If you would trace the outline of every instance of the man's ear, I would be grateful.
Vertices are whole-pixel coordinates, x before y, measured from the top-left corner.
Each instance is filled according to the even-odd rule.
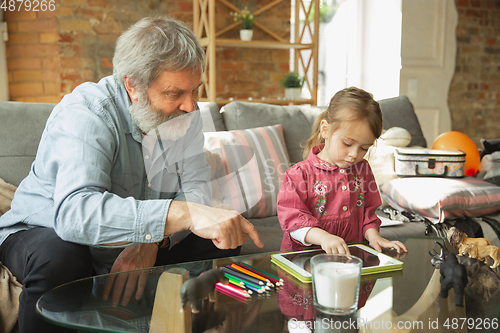
[[[130,78],[126,76],[124,78],[124,84],[130,98],[132,102],[136,102],[139,98],[139,93],[138,89],[136,89],[134,84],[133,83],[133,79]]]

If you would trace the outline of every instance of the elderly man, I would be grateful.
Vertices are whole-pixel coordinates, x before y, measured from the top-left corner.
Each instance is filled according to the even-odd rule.
[[[0,218],[0,259],[24,285],[20,298],[19,323],[20,332],[56,332],[57,328],[44,322],[35,313],[36,300],[46,291],[60,284],[96,273],[124,271],[184,261],[205,259],[238,254],[240,246],[249,235],[258,247],[263,246],[258,233],[250,223],[235,212],[210,207],[210,169],[204,158],[202,124],[196,104],[205,64],[204,52],[193,33],[180,22],[171,18],[144,18],[135,24],[118,39],[113,61],[114,76],[104,78],[98,83],[86,83],[79,86],[56,106],[48,120],[30,173],[19,186],[10,211]],[[103,297],[111,297],[115,306],[120,299],[121,290],[114,293],[107,285]],[[132,295],[133,286],[129,286],[120,300],[125,305]],[[137,282],[130,278],[120,284]]]

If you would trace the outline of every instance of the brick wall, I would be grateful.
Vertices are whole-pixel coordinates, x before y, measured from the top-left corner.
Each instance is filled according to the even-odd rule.
[[[7,43],[7,59],[10,101],[57,102],[66,94],[72,91],[75,86],[87,81],[97,81],[104,76],[112,74],[112,60],[116,38],[132,24],[143,17],[163,13],[169,14],[190,24],[192,23],[192,0],[143,0],[139,1],[131,0],[110,1],[96,0],[56,0],[56,11],[4,11],[4,20],[8,23],[9,39]]]
[[[9,40],[6,47],[10,100],[51,102],[59,100],[60,88],[60,80],[59,76],[61,47],[57,43],[59,36],[59,25],[55,13],[51,11],[5,11],[4,18],[8,23]]]
[[[123,31],[142,17],[163,13],[173,16],[191,25],[193,5],[192,0],[124,0],[114,1],[92,0],[56,0],[56,11],[4,11],[4,20],[8,23],[9,39],[7,43],[7,58],[10,100],[36,102],[57,102],[82,82],[91,81],[97,82],[100,78],[112,74],[112,58],[116,39]],[[279,83],[281,78],[288,70],[289,51],[217,48],[218,68],[217,89],[222,97],[234,97],[241,98],[265,96],[283,96],[283,89]],[[258,19],[269,28],[285,38],[289,34],[290,3],[284,2]],[[218,2],[217,10],[218,29],[231,21],[230,10]],[[240,8],[247,6],[254,8],[267,4],[266,0],[237,0],[233,3]],[[254,29],[254,37],[258,39],[270,39],[266,34]],[[225,33],[224,38],[237,38],[238,30]]]
[[[111,61],[116,39],[122,31],[142,17],[159,13],[168,13],[188,23],[192,24],[192,0],[150,0],[140,1],[128,0],[112,1],[90,0],[57,0],[55,12],[13,11],[4,11],[4,19],[8,22],[9,38],[7,45],[7,58],[10,100],[37,102],[57,102],[77,85],[86,81],[97,81],[102,77],[112,73]],[[461,131],[473,138],[478,145],[481,138],[499,138],[500,110],[500,0],[456,0],[459,17],[457,32],[457,49],[456,70],[449,92],[449,102],[453,129]],[[218,96],[223,98],[278,97],[283,95],[283,89],[279,82],[284,73],[288,72],[288,51],[217,48],[217,86]],[[256,19],[285,38],[289,33],[289,4],[285,2],[269,13]],[[217,5],[217,26],[222,26],[228,22],[230,10]],[[266,0],[235,0],[235,4],[241,8],[246,5],[259,7],[265,4]],[[270,39],[267,35],[254,28],[255,39]],[[237,30],[226,33],[223,37],[237,38]]]
[[[480,148],[480,138],[491,139],[500,137],[500,0],[456,0],[456,4],[459,15],[457,30],[457,47],[456,70],[450,88],[448,100],[452,119],[452,128],[469,135]]]
[[[289,71],[290,51],[286,50],[235,48],[219,48],[217,50],[217,75],[216,79],[217,85],[217,97],[224,99],[232,97],[236,99],[257,98],[275,98],[284,96],[284,90],[280,82],[282,77]],[[290,2],[285,1],[256,17],[255,20],[287,41],[290,36]],[[231,11],[228,7],[218,2],[216,6],[216,30],[219,31],[232,22]],[[233,0],[232,3],[237,7],[243,9],[246,5],[251,10],[269,4],[269,0]],[[253,31],[253,40],[276,40],[254,26]],[[239,29],[233,29],[219,37],[239,39]]]

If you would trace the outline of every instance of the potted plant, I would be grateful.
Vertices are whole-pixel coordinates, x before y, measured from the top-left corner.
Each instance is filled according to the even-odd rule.
[[[253,29],[252,31],[254,20],[254,15],[249,11],[247,7],[246,7],[238,13],[234,12],[230,14],[233,16],[234,21],[235,21],[239,22],[241,27],[240,34],[240,39],[244,41],[249,41],[252,39],[253,33]]]
[[[304,78],[300,76],[299,75],[298,73],[291,71],[282,78],[281,82],[285,89],[285,99],[296,100],[300,99],[300,97],[301,89],[304,83]]]

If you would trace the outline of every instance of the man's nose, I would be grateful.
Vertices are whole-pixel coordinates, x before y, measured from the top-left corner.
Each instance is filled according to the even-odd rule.
[[[180,110],[187,112],[191,112],[195,111],[196,107],[197,99],[197,94],[196,96],[194,95],[186,94],[185,98],[183,99],[181,104],[179,107]]]

